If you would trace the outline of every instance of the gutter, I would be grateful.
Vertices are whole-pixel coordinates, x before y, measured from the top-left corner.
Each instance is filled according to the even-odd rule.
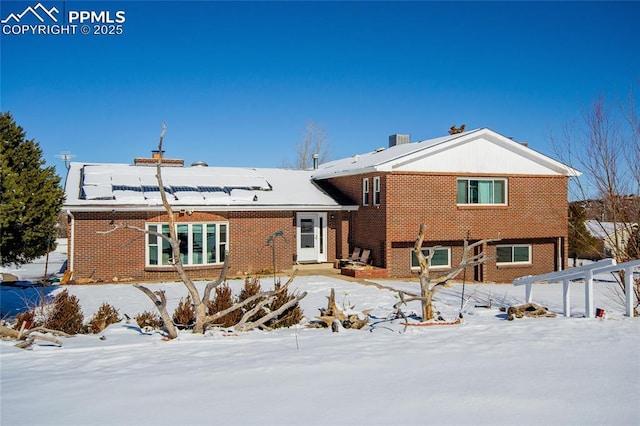
[[[227,212],[231,211],[236,212],[267,211],[311,211],[315,212],[320,211],[353,211],[358,210],[359,205],[345,205],[337,206],[315,205],[267,206],[259,206],[243,205],[239,206],[227,205],[172,205],[171,207],[174,212],[178,212],[182,210],[189,210],[201,212]],[[161,212],[166,212],[165,208],[161,205],[88,205],[86,206],[67,206],[66,212],[72,219],[72,225],[74,220],[70,208],[75,212],[110,212],[114,211],[121,212],[138,212],[142,211]]]

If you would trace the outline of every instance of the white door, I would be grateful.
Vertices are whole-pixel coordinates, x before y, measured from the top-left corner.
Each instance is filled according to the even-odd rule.
[[[297,258],[298,262],[323,262],[327,260],[326,249],[326,213],[297,213]]]

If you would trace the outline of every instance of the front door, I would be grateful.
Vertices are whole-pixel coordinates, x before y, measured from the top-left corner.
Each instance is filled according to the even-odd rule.
[[[327,260],[326,247],[326,213],[297,213],[297,262],[323,262]]]

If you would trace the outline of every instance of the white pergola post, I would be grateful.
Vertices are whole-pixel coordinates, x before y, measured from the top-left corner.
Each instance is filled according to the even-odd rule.
[[[625,273],[625,315],[632,317],[634,316],[633,307],[633,298],[634,292],[632,287],[633,275],[633,267],[630,266],[624,269]]]
[[[570,302],[570,281],[568,278],[564,278],[563,281],[563,312],[565,317],[570,317],[571,313]]]
[[[593,271],[588,269],[585,273],[585,317],[590,318],[594,317],[594,313],[593,290]]]
[[[532,284],[531,282],[527,282],[525,286],[525,296],[526,302],[524,303],[531,303],[532,301]]]

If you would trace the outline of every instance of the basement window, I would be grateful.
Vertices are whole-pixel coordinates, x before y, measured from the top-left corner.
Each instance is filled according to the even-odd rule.
[[[496,263],[499,265],[524,264],[531,264],[531,245],[498,245],[496,248],[496,252],[497,258]]]
[[[435,252],[431,260],[431,265],[429,269],[446,269],[451,267],[451,251],[450,247],[440,247],[435,249]],[[411,270],[420,271],[420,265],[415,250],[411,248]],[[430,248],[423,248],[422,252],[425,257],[428,256],[431,250]]]
[[[176,233],[179,240],[179,255],[184,266],[205,265],[217,265],[223,263],[228,244],[228,222],[218,223],[180,223],[176,225]],[[158,235],[149,233],[146,239],[146,266],[168,266],[173,264],[173,253],[169,242]],[[150,223],[145,225],[148,231],[158,233],[169,237],[169,224]]]
[[[507,195],[507,183],[506,179],[488,179],[466,178],[457,178],[457,204],[462,205],[506,205]]]

